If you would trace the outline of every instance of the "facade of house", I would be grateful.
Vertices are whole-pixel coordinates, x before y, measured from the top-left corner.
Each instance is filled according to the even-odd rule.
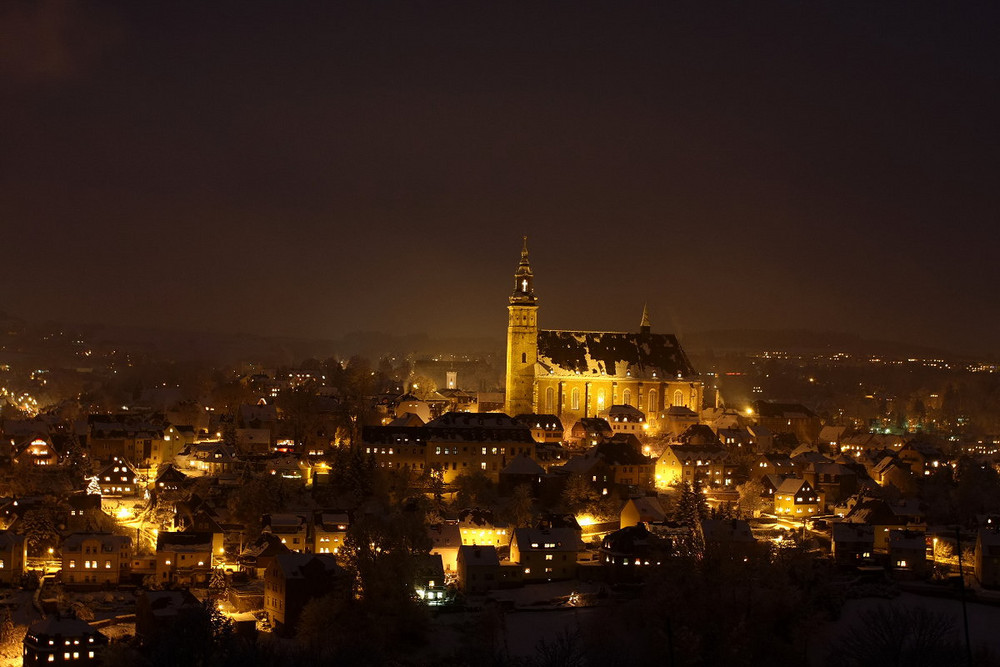
[[[72,533],[62,543],[62,582],[68,587],[82,588],[87,587],[117,586],[128,573],[132,542],[130,537],[115,535],[108,533]]]
[[[510,545],[510,562],[517,564],[522,568],[524,582],[566,580],[577,576],[577,554],[583,547],[579,531],[571,528],[520,528],[515,530]]]
[[[19,586],[26,571],[27,555],[27,543],[25,537],[3,529],[0,533],[0,584],[7,586]]]
[[[337,563],[335,556],[331,554],[312,554],[286,553],[275,557],[264,573],[264,609],[278,634],[288,634],[292,633],[304,607],[310,600],[330,594],[342,595],[346,601],[351,591],[349,576]]]
[[[484,594],[498,587],[499,581],[500,562],[495,547],[486,545],[464,545],[458,548],[457,561],[457,570],[458,586],[461,591],[470,595]]]
[[[175,584],[187,586],[202,586],[207,584],[211,575],[213,559],[213,533],[160,531],[157,536],[156,555],[156,581],[161,584]]]
[[[128,461],[121,457],[114,456],[97,474],[98,482],[101,488],[101,496],[106,497],[137,497],[142,496],[145,490],[142,486],[137,472]]]
[[[975,548],[974,566],[977,579],[984,588],[1000,588],[1000,533],[990,528],[981,528],[978,533]]]
[[[726,462],[729,454],[722,445],[677,444],[667,446],[655,465],[655,477],[657,489],[685,483],[693,485],[696,480],[707,486],[712,484],[726,486],[727,475]]]
[[[350,523],[350,514],[345,510],[322,510],[314,513],[313,520],[313,540],[312,549],[313,553],[326,553],[339,554],[343,548]]]
[[[842,566],[855,566],[865,564],[873,560],[875,536],[874,529],[871,525],[859,523],[848,523],[840,522],[832,525],[832,555],[836,564]]]
[[[100,664],[100,650],[110,642],[107,637],[88,623],[79,619],[52,615],[30,625],[22,642],[23,648],[22,664],[26,666],[38,666],[58,664],[82,665],[87,666]]]
[[[791,477],[784,480],[779,488],[774,493],[774,507],[776,515],[799,519],[803,519],[820,514],[822,511],[823,503],[820,495],[806,479]]]
[[[263,528],[262,532],[273,534],[280,538],[281,542],[291,550],[297,552],[306,551],[311,545],[308,539],[308,523],[306,517],[298,514],[282,513],[266,514],[262,517]]]
[[[448,485],[459,475],[480,472],[495,482],[499,482],[499,474],[518,454],[535,458],[535,441],[528,427],[503,413],[472,413],[448,412],[420,427],[371,426],[363,428],[362,437],[366,454],[372,454],[381,468],[411,470],[418,474],[431,469]]]

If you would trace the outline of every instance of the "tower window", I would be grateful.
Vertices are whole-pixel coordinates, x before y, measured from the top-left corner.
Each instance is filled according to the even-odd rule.
[[[522,353],[521,356],[521,361],[522,363],[526,363],[527,359],[526,358],[526,353]]]

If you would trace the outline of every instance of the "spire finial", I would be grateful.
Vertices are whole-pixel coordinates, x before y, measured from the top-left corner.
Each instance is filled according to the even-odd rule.
[[[515,274],[515,286],[514,291],[511,297],[511,303],[527,303],[534,304],[535,300],[533,292],[533,277],[530,265],[527,244],[527,235],[523,235],[522,240],[523,242],[519,264]]]
[[[650,329],[650,320],[648,310],[648,304],[644,303],[641,321],[640,326],[640,333],[649,333]]]

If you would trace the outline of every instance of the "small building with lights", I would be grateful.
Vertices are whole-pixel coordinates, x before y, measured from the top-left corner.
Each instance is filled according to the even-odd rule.
[[[37,666],[54,664],[95,665],[99,664],[101,649],[109,643],[108,638],[85,621],[74,618],[64,617],[55,614],[30,625],[23,640],[23,666]]]

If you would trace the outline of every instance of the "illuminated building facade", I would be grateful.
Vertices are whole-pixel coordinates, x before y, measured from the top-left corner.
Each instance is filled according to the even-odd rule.
[[[514,289],[509,299],[508,312],[505,413],[512,415],[530,413],[555,415],[565,424],[574,424],[579,419],[599,416],[613,405],[627,405],[645,411],[651,430],[655,430],[670,408],[678,405],[700,413],[704,386],[674,335],[651,333],[648,313],[644,310],[639,332],[594,332],[539,329],[537,301],[526,241],[514,277]]]
[[[65,539],[62,546],[62,582],[68,587],[83,587],[98,588],[102,586],[115,586],[120,582],[130,563],[131,538],[107,533],[73,533]]]

